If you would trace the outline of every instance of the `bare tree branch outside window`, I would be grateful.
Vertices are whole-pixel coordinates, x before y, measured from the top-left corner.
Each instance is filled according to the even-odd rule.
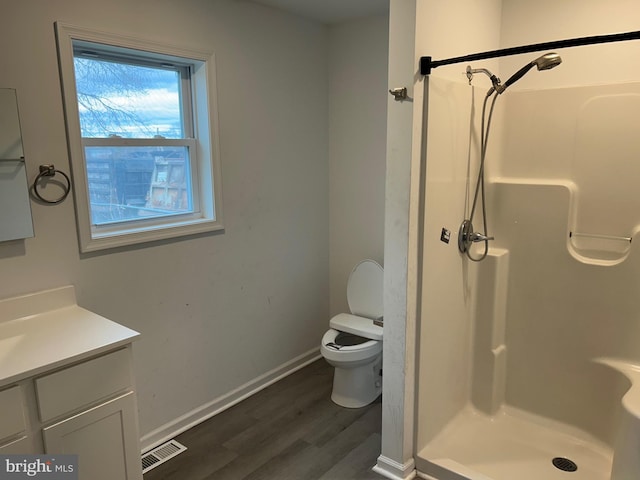
[[[76,85],[81,127],[82,137],[101,137],[118,136],[126,138],[137,137],[149,138],[155,135],[160,135],[166,138],[178,138],[182,136],[180,119],[179,94],[175,88],[177,84],[175,71],[116,62],[91,58],[75,57]]]

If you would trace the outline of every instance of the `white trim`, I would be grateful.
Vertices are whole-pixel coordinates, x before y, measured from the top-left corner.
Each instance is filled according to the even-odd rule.
[[[287,376],[321,358],[318,347],[307,352],[281,365],[226,394],[198,407],[150,432],[141,437],[141,448],[144,453],[191,428],[224,411]]]
[[[174,56],[177,61],[187,58],[204,62],[210,58],[211,54],[210,52],[161,43],[133,36],[120,33],[116,33],[90,28],[81,27],[66,23],[57,21],[55,24],[57,33],[62,31],[70,39],[75,39],[92,43],[99,43],[116,47],[122,47],[128,49],[141,50],[160,54],[164,59],[167,55]]]
[[[382,455],[380,455],[377,460],[377,464],[373,467],[373,471],[383,476],[392,480],[410,480],[416,478],[417,473],[413,459],[403,465],[393,460]]]
[[[82,139],[83,146],[96,147],[94,146],[107,147],[132,147],[163,146],[180,146],[190,148],[195,148],[196,144],[195,140],[191,138],[177,139],[155,138],[139,139],[141,138],[123,138],[119,137],[115,138],[101,138],[87,137]]]
[[[223,230],[221,176],[215,62],[215,55],[210,52],[205,52],[161,44],[129,36],[109,33],[79,27],[59,22],[55,23],[67,132],[67,140],[74,183],[73,189],[74,193],[79,243],[81,252],[88,252],[205,232]],[[195,146],[189,150],[194,152],[191,171],[196,180],[192,182],[194,197],[193,216],[159,218],[154,222],[145,222],[137,225],[133,222],[118,230],[92,227],[83,144],[80,131],[74,69],[73,41],[84,41],[108,45],[115,49],[121,48],[134,49],[187,62],[191,65],[192,81],[191,97],[193,102]],[[135,141],[120,139],[123,144],[135,144]],[[86,140],[91,144],[95,140]]]
[[[202,219],[199,219],[188,222],[183,222],[180,224],[165,224],[154,230],[149,227],[146,231],[119,235],[113,235],[101,238],[99,235],[94,235],[94,238],[81,246],[81,251],[84,253],[98,251],[118,247],[137,244],[207,232],[212,232],[218,230],[223,231],[224,227],[214,220]]]
[[[436,478],[418,471],[417,474],[417,478],[428,480],[439,480]]]
[[[388,85],[407,85],[413,102],[396,102],[387,96],[387,148],[385,193],[384,278],[384,296],[385,338],[383,344],[383,393],[381,454],[375,470],[388,478],[401,479],[414,477],[414,432],[417,419],[414,414],[416,337],[419,292],[417,282],[420,272],[418,266],[420,249],[419,236],[420,136],[415,117],[423,110],[419,79],[414,78],[416,54],[416,10],[420,0],[390,0]]]

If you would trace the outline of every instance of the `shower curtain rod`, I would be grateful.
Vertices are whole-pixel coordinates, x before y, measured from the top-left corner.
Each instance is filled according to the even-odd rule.
[[[441,60],[434,60],[429,56],[424,56],[420,58],[420,73],[423,75],[429,75],[432,69],[441,66],[464,62],[494,58],[518,54],[535,52],[553,49],[616,42],[640,39],[640,31],[634,31],[625,33],[584,37],[562,40],[527,45],[478,53]]]

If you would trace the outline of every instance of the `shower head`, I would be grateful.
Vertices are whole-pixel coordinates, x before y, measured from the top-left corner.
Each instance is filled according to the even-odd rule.
[[[550,52],[536,59],[532,62],[536,65],[538,70],[547,70],[555,67],[559,65],[562,61],[561,57],[558,54]]]
[[[536,66],[539,71],[544,70],[548,70],[555,67],[561,63],[562,61],[561,57],[555,53],[548,53],[540,57],[539,57],[523,67],[513,75],[502,85],[496,86],[496,91],[500,94],[504,92],[508,87],[520,79],[532,68]]]

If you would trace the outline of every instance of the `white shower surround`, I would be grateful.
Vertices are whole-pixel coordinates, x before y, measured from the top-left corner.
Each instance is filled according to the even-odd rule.
[[[438,241],[440,229],[444,226],[456,229],[462,207],[452,192],[459,192],[467,174],[464,148],[458,142],[468,143],[464,135],[445,133],[448,127],[459,127],[468,134],[468,121],[465,127],[463,118],[469,118],[469,102],[462,101],[463,94],[451,81],[437,84],[438,89],[443,92],[441,110],[445,116],[430,117],[427,145],[433,147],[433,138],[439,139],[444,147],[440,161],[427,154],[427,211],[425,217],[425,233],[424,264],[428,266],[423,275],[423,284],[421,336],[419,343],[420,358],[419,365],[417,420],[418,428],[416,444],[418,471],[425,466],[420,457],[430,455],[433,460],[443,452],[438,450],[438,441],[445,441],[448,433],[456,431],[456,438],[466,438],[469,446],[474,447],[481,456],[476,456],[485,468],[485,477],[481,473],[483,468],[467,471],[467,476],[456,476],[449,473],[436,478],[471,478],[475,479],[500,478],[500,468],[512,468],[507,465],[511,459],[503,448],[501,455],[503,462],[494,462],[492,466],[491,441],[510,430],[518,433],[510,440],[526,438],[528,433],[523,425],[527,425],[537,432],[538,443],[545,438],[549,445],[561,446],[562,442],[558,443],[568,432],[573,438],[572,443],[577,438],[591,449],[584,459],[582,473],[592,468],[594,476],[585,478],[608,478],[608,470],[611,466],[611,453],[616,434],[611,413],[606,412],[598,418],[587,419],[601,413],[601,409],[596,407],[619,405],[622,396],[628,386],[620,376],[592,363],[587,367],[579,364],[589,355],[608,350],[606,345],[620,346],[624,346],[623,338],[638,339],[638,333],[633,328],[633,318],[630,313],[638,310],[632,305],[624,307],[620,314],[606,317],[604,323],[609,329],[602,328],[603,320],[599,321],[594,307],[600,307],[600,313],[609,306],[622,305],[617,300],[630,298],[611,286],[616,277],[620,287],[628,293],[634,289],[634,281],[630,287],[624,280],[633,278],[633,273],[640,270],[631,266],[633,251],[614,274],[598,262],[582,263],[567,251],[567,235],[571,225],[571,201],[576,192],[575,187],[562,170],[567,164],[559,163],[551,153],[555,150],[536,150],[531,142],[522,148],[521,139],[512,137],[514,128],[532,132],[544,123],[532,125],[530,115],[522,115],[522,108],[517,108],[517,102],[525,98],[526,93],[519,94],[516,88],[509,92],[514,100],[509,102],[506,95],[499,102],[505,104],[500,106],[497,115],[508,119],[503,133],[499,117],[492,133],[490,144],[492,150],[488,156],[494,162],[492,174],[496,177],[505,176],[505,172],[509,172],[511,179],[497,178],[489,188],[500,199],[490,210],[498,208],[490,228],[494,228],[496,236],[500,233],[504,239],[509,229],[515,230],[515,222],[533,218],[528,226],[522,226],[518,241],[523,242],[522,248],[526,253],[514,261],[513,254],[500,252],[505,257],[500,268],[512,272],[520,269],[522,282],[519,288],[528,288],[535,298],[533,303],[552,305],[544,313],[552,312],[551,316],[543,317],[559,325],[563,333],[578,332],[580,339],[597,345],[588,352],[583,351],[569,362],[568,375],[577,371],[579,375],[570,380],[571,386],[576,386],[581,394],[591,385],[594,389],[595,397],[588,400],[589,405],[571,409],[570,394],[561,399],[559,411],[554,409],[553,395],[544,395],[544,384],[545,374],[553,375],[552,368],[562,369],[565,364],[557,355],[572,349],[563,350],[561,342],[569,337],[557,336],[554,355],[545,355],[544,345],[534,343],[531,336],[524,332],[514,345],[521,326],[536,320],[535,315],[514,323],[512,319],[513,310],[506,315],[505,339],[512,372],[499,361],[489,369],[485,368],[484,375],[489,381],[478,382],[478,370],[482,370],[482,360],[477,358],[478,336],[471,323],[480,285],[475,278],[475,265],[467,266],[461,264],[456,251],[453,255]],[[534,35],[522,40],[514,40],[514,30],[511,26],[503,28],[503,39],[508,36],[512,41],[505,46],[598,33],[611,33],[624,30],[613,25],[609,28],[599,25],[597,32],[584,21],[590,16],[583,13],[577,17],[583,22],[583,30],[569,28],[566,34],[546,30],[546,37],[540,38]],[[536,251],[536,245],[546,242],[560,230],[559,240],[553,241],[549,260],[557,279],[548,283],[544,276],[531,279],[526,270],[522,271],[522,264],[530,253],[529,266],[535,271],[541,269],[541,263],[536,260],[536,254],[544,253],[545,248]],[[595,283],[602,282],[599,289],[592,285],[584,305],[579,305],[587,310],[589,320],[587,328],[581,328],[580,321],[585,319],[579,307],[577,312],[571,309],[569,301],[579,298],[581,291],[580,286],[567,281],[575,278],[577,269],[580,282],[586,278]],[[549,81],[548,75],[531,73],[532,79],[523,80],[522,88],[530,89],[537,84],[540,88],[576,85],[576,75],[571,80],[564,74]],[[523,2],[503,2],[503,25],[515,22],[521,28],[529,12]],[[625,65],[621,70],[603,74],[599,70],[592,78],[582,73],[581,80],[586,84],[601,83],[618,83],[628,81],[630,68]],[[517,368],[527,364],[527,357],[535,347],[542,362],[537,365],[529,360],[529,370],[525,373],[530,374],[542,365],[542,370],[538,370],[537,384],[529,384],[526,380],[509,384],[509,379],[527,378],[526,374],[518,376]],[[478,403],[480,394],[496,416],[492,417],[472,409],[471,399]],[[504,221],[505,210],[517,211],[528,207],[527,215],[522,215],[518,218],[511,218],[511,223]],[[519,58],[501,62],[501,66],[508,66],[504,71],[510,72],[518,68],[525,60]],[[618,354],[637,359],[639,353],[629,347],[634,343],[627,340],[627,348],[618,348]],[[626,331],[607,345],[607,338],[616,336],[612,328],[614,320],[626,327]],[[501,407],[501,395],[505,395],[507,404],[521,402],[524,409],[531,409],[534,415],[519,408]],[[566,289],[574,291],[566,305],[554,313],[553,307],[563,304]],[[584,53],[568,55],[572,63],[580,63],[584,58]],[[483,418],[494,418],[484,425],[492,428],[504,426],[504,430],[482,430]],[[560,170],[540,174],[545,166],[553,165]],[[594,267],[606,273],[596,273],[602,277],[596,281],[592,275]],[[556,381],[552,386],[557,394],[562,391],[562,384]],[[601,298],[602,286],[610,298],[610,302]],[[547,117],[546,129],[553,132],[557,125],[550,124]],[[530,190],[535,197],[522,197],[523,190]],[[490,342],[496,340],[494,332],[485,333]],[[574,75],[581,68],[575,64],[569,67]],[[503,354],[505,350],[492,343],[490,347]],[[600,458],[600,462],[587,466],[589,459]],[[554,104],[555,111],[560,111],[567,106]],[[500,376],[507,379],[504,386],[499,385]],[[546,475],[554,474],[549,458],[547,462],[551,469]],[[628,45],[621,58],[630,54]],[[545,99],[528,99],[531,104]],[[498,381],[493,383],[487,372],[495,377]],[[636,68],[636,81],[640,76],[640,69]],[[486,89],[478,88],[480,98]],[[495,313],[496,305],[492,305],[490,313]],[[523,39],[530,32],[524,28]],[[545,294],[535,294],[541,287]],[[495,245],[500,248],[505,246],[498,241]],[[459,475],[464,475],[464,468],[460,468]],[[442,77],[446,77],[451,74],[444,71]],[[464,442],[459,442],[459,446],[464,450]],[[598,21],[594,15],[591,25]],[[525,127],[518,127],[517,123],[524,123]],[[543,423],[547,430],[538,428]],[[433,53],[423,49],[422,54]],[[429,204],[438,206],[429,210]],[[564,145],[565,150],[571,150],[570,146]],[[511,288],[512,277],[507,280]],[[476,48],[468,52],[478,51],[482,48]],[[566,58],[565,63],[558,71],[567,66]],[[522,424],[522,417],[526,418],[526,423]],[[576,424],[583,428],[577,431]],[[438,366],[430,369],[429,364]],[[463,185],[461,196],[465,195]],[[458,155],[459,161],[452,160]],[[628,270],[628,275],[620,270]],[[608,284],[604,277],[610,278]],[[557,294],[549,296],[550,291]],[[545,92],[552,95],[555,91]],[[449,465],[454,472],[455,466]],[[631,16],[638,15],[630,11]],[[436,127],[436,133],[430,130]],[[561,156],[566,162],[567,156]],[[524,464],[519,464],[522,471]],[[520,168],[524,170],[515,173]]]
[[[572,148],[581,137],[583,106],[596,97],[606,113],[611,103],[620,106],[620,95],[627,95],[631,103],[640,90],[639,83],[518,92],[503,97],[496,117],[504,119],[505,129],[502,145],[495,140],[487,158],[512,159],[517,177],[495,177],[488,186],[490,233],[496,236],[486,260],[478,265],[463,260],[458,266],[459,278],[447,284],[431,273],[459,254],[451,245],[436,241],[438,230],[452,220],[453,210],[464,211],[465,185],[449,181],[467,167],[472,180],[477,170],[478,105],[486,88],[475,88],[435,77],[429,80],[429,129],[426,205],[438,205],[426,215],[424,260],[423,293],[424,316],[421,323],[418,448],[417,470],[437,478],[486,478],[505,480],[516,474],[514,468],[525,469],[531,477],[555,478],[563,473],[550,463],[557,455],[577,462],[584,479],[608,480],[614,458],[620,472],[631,468],[625,454],[634,435],[624,431],[637,428],[640,405],[628,391],[629,383],[618,373],[595,362],[601,356],[621,357],[629,370],[640,368],[640,349],[637,330],[639,254],[633,248],[616,262],[601,260],[611,252],[596,250],[578,255],[568,233],[580,217],[589,224],[589,214],[576,215],[581,184],[572,181],[576,160]],[[611,215],[624,212],[632,237],[637,236],[640,219],[629,216],[635,206],[633,164],[625,176],[622,163],[609,175],[616,175],[618,188],[627,194],[628,209],[619,211],[613,202]],[[621,112],[619,118],[603,117],[604,126],[620,124],[610,130],[589,132],[604,143],[634,119]],[[610,149],[611,156],[640,156],[630,141]],[[543,162],[535,163],[537,151],[526,147],[537,144],[538,137],[546,139]],[[460,301],[454,306],[444,300],[443,290],[457,291]],[[472,97],[475,92],[475,123],[469,140],[468,128]],[[458,191],[445,204],[436,202],[450,190]],[[526,165],[533,164],[538,175],[526,176]],[[626,414],[619,417],[625,393]],[[526,121],[519,121],[521,111],[529,112]],[[580,158],[580,169],[593,167]],[[470,196],[475,185],[473,180],[466,187]],[[602,178],[608,170],[593,168]],[[591,223],[598,232],[598,215]],[[601,227],[620,223],[607,220]],[[565,127],[560,134],[554,131],[560,125]],[[600,193],[587,189],[586,196]]]

